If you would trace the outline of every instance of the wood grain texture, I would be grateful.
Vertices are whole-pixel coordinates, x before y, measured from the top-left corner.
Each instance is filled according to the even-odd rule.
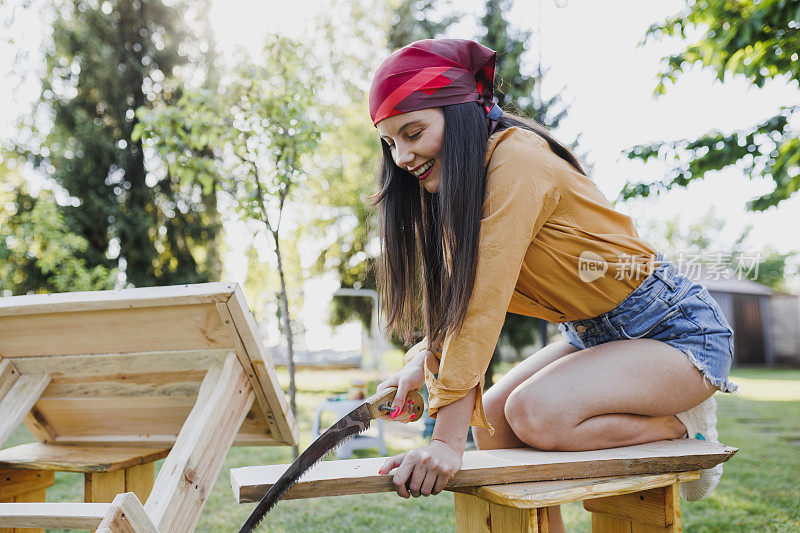
[[[0,502],[13,502],[18,496],[48,488],[53,485],[55,481],[53,472],[40,472],[33,470],[19,470],[0,468]]]
[[[139,501],[146,501],[150,494],[154,483],[155,473],[155,466],[153,462],[149,462],[141,465],[129,467],[124,470],[125,474],[125,492],[135,494]]]
[[[145,505],[145,510],[160,531],[180,532],[193,530],[209,493],[212,489],[226,454],[241,424],[254,402],[253,390],[235,354],[230,354],[221,369],[211,369],[203,382],[196,404],[189,415],[171,452],[165,460],[157,478],[152,492]]]
[[[678,484],[677,482],[667,486],[631,493],[584,501],[584,508],[588,511],[606,517],[611,517],[628,522],[631,531],[640,533],[661,532],[678,532],[682,530]]]
[[[80,311],[99,311],[148,307],[205,304],[226,301],[238,285],[230,282],[214,282],[195,284],[100,291],[92,291],[16,296],[0,298],[0,317]]]
[[[186,372],[197,371],[205,372],[208,368],[222,364],[232,348],[216,348],[214,349],[142,351],[127,353],[117,353],[81,354],[50,356],[31,356],[8,359],[21,373],[30,374],[48,373],[58,380],[65,381],[71,377],[75,382],[96,380],[95,376],[121,376],[154,373]]]
[[[0,468],[46,470],[70,472],[105,472],[119,470],[149,463],[165,457],[169,452],[168,448],[122,447],[98,446],[74,446],[37,443],[24,444],[0,450]]]
[[[129,492],[127,493],[119,494],[114,500],[98,528],[96,533],[158,533],[158,531],[145,511],[140,501],[134,493]]]
[[[98,527],[111,504],[97,503],[90,504],[82,503],[8,503],[0,505],[0,527],[33,527],[79,529],[94,529]]]
[[[50,379],[48,374],[40,374],[38,375],[21,375],[13,384],[5,395],[0,400],[0,412],[2,416],[0,420],[0,448],[4,444],[11,434],[23,421],[46,387]]]
[[[491,533],[491,527],[489,503],[471,495],[458,493],[454,495],[454,501],[456,528],[457,533]]]
[[[220,310],[230,315],[242,346],[246,351],[250,363],[250,367],[243,364],[243,368],[251,380],[251,368],[258,383],[253,383],[256,399],[266,416],[273,419],[268,422],[274,438],[288,445],[293,445],[297,443],[299,438],[299,431],[285,395],[278,381],[273,364],[260,336],[258,327],[252,314],[247,306],[245,297],[241,287],[237,285],[231,297],[226,303],[226,310]]]
[[[543,481],[474,487],[456,488],[452,490],[473,494],[487,501],[519,508],[536,508],[621,494],[636,492],[653,488],[668,486],[680,482],[699,478],[698,472],[687,472],[662,474],[579,479],[556,481]]]
[[[233,341],[220,319],[214,304],[199,305],[184,305],[92,311],[83,311],[13,316],[3,316],[0,320],[0,354],[5,358],[37,357],[44,356],[119,353],[201,349],[232,348]]]
[[[738,449],[719,444],[689,439],[677,439],[611,449],[579,452],[550,452],[528,449],[469,451],[464,454],[462,468],[448,483],[448,489],[522,482],[694,471],[712,467],[729,459]],[[286,498],[299,498],[394,491],[390,475],[376,473],[386,458],[374,458],[320,462],[287,492]],[[238,502],[258,501],[289,465],[270,465],[231,469],[231,485]]]
[[[87,503],[99,503],[112,502],[117,495],[126,492],[125,487],[125,471],[118,470],[110,472],[102,472],[86,473],[84,476],[84,501]]]
[[[19,377],[19,373],[10,360],[0,358],[0,402],[2,400]]]

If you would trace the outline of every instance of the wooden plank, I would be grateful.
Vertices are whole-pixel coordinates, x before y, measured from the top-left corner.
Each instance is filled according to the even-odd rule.
[[[53,442],[56,437],[55,433],[39,411],[35,405],[34,405],[24,419],[23,423],[29,431],[39,442],[46,443]]]
[[[622,494],[666,486],[698,478],[699,472],[691,472],[630,476],[624,476],[553,481],[543,481],[474,487],[454,488],[455,491],[470,493],[490,502],[520,508],[534,508],[558,505],[571,502]]]
[[[119,470],[150,463],[167,456],[169,448],[90,446],[75,446],[35,443],[28,443],[0,450],[0,468],[64,471],[65,472],[105,472]]]
[[[601,514],[603,513],[592,513],[591,518],[591,528],[592,532],[603,533],[632,533],[630,521],[609,515]]]
[[[542,509],[519,509],[490,503],[490,520],[492,532],[500,533],[504,532],[527,533],[549,533],[549,527],[540,520],[540,515],[546,515],[546,510]]]
[[[125,469],[125,492],[134,493],[140,501],[146,501],[150,494],[154,483],[154,462],[149,462],[144,464],[130,467]]]
[[[135,494],[129,492],[127,493],[119,494],[114,500],[98,528],[96,533],[159,533],[146,513],[140,501]]]
[[[221,320],[214,304],[182,305],[44,314],[5,316],[0,319],[0,355],[9,358],[37,356],[121,353],[159,351],[233,348],[233,340]]]
[[[17,370],[10,360],[0,358],[0,402],[12,387],[19,377],[19,374]]]
[[[33,527],[79,529],[94,529],[98,527],[111,504],[95,503],[90,504],[82,503],[5,503],[0,505],[0,527]]]
[[[210,367],[221,365],[230,351],[230,347],[211,349],[179,350],[165,350],[145,352],[118,353],[114,352],[95,354],[43,356],[38,357],[30,356],[8,359],[20,372],[26,374],[50,373],[53,378],[63,378],[67,376],[76,376],[87,380],[91,376],[122,376],[142,374],[143,370],[154,373],[205,371]]]
[[[465,452],[461,468],[448,484],[447,489],[462,487],[549,480],[694,471],[712,467],[730,458],[738,449],[721,444],[688,439],[676,439],[603,450],[568,452],[548,452],[531,449],[481,450]],[[377,473],[385,458],[373,458],[320,462],[287,492],[286,498],[298,498],[394,491],[390,474],[381,475]],[[231,469],[231,485],[238,502],[258,501],[289,465],[268,465]]]
[[[112,502],[117,495],[126,492],[125,487],[125,470],[118,470],[109,472],[90,472],[85,474],[84,493],[84,499],[86,503],[97,503]]]
[[[254,317],[247,306],[245,297],[241,287],[237,285],[234,292],[226,305],[242,343],[246,350],[259,384],[255,389],[259,399],[258,391],[263,392],[264,405],[269,406],[269,410],[275,418],[275,423],[278,427],[278,432],[275,438],[290,446],[299,443],[299,433],[294,416],[290,409],[287,400],[279,383],[272,362],[260,336]]]
[[[213,487],[225,456],[242,422],[255,400],[252,387],[235,354],[230,354],[221,370],[211,369],[204,380],[195,406],[187,419],[171,452],[165,460],[157,478],[152,492],[145,505],[146,512],[160,531],[193,531],[204,503]]]
[[[456,493],[454,497],[456,528],[457,533],[491,533],[491,527],[489,503],[471,495]]]
[[[20,424],[38,399],[49,382],[49,375],[45,374],[38,375],[23,375],[18,378],[0,401],[0,413],[4,414],[0,420],[0,448],[4,444],[11,434]]]
[[[190,398],[196,398],[205,371],[144,374],[125,374],[114,376],[98,376],[93,379],[82,380],[73,378],[67,379],[53,379],[42,395],[42,399],[59,398],[93,398],[116,397],[140,397],[144,396]],[[175,380],[169,381],[171,375]]]
[[[196,284],[100,291],[90,291],[16,296],[0,298],[0,317],[21,315],[130,308],[216,303],[226,301],[233,292],[238,284],[229,282],[213,282]]]
[[[99,442],[105,442],[106,437],[117,436],[145,437],[156,435],[165,436],[170,444],[174,441],[194,403],[194,398],[180,397],[130,397],[124,398],[109,397],[105,398],[43,398],[37,404],[37,408],[48,422],[57,435],[56,443],[81,442],[77,437],[86,437],[91,436],[102,437]]]
[[[673,520],[672,507],[666,505],[665,494],[665,486],[653,489],[620,495],[592,499],[584,502],[584,507],[587,511],[608,514],[640,523],[664,527],[671,524]]]
[[[280,429],[277,424],[271,408],[266,399],[262,386],[254,369],[249,355],[226,304],[222,303],[217,305],[218,311],[222,320],[230,330],[231,336],[234,340],[235,347],[234,351],[241,365],[243,371],[247,377],[253,390],[256,400],[256,411],[260,414],[262,419],[266,422],[269,435],[272,439],[280,440]]]
[[[27,493],[41,490],[54,485],[54,472],[43,472],[32,470],[17,470],[0,468],[0,502],[12,502],[19,496]]]
[[[14,499],[14,503],[25,503],[46,502],[46,488],[42,488],[37,490],[20,495]],[[20,528],[6,529],[0,529],[0,533],[46,533],[45,528]]]

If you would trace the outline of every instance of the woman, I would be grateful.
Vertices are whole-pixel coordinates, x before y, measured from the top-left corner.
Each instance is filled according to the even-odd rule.
[[[382,140],[383,160],[375,202],[379,209],[382,250],[379,287],[389,315],[389,329],[409,341],[421,320],[426,337],[407,352],[403,369],[378,386],[399,388],[394,403],[401,410],[407,390],[429,386],[429,414],[437,420],[430,445],[387,459],[380,472],[392,472],[397,492],[403,497],[437,494],[460,467],[469,425],[479,449],[531,446],[546,450],[591,450],[683,437],[716,440],[714,391],[732,392],[736,389],[727,379],[732,357],[732,330],[706,289],[682,276],[675,267],[639,237],[629,217],[615,211],[583,171],[575,157],[540,126],[501,111],[492,101],[495,52],[473,41],[445,39],[419,41],[394,52],[377,69],[370,92],[370,114]],[[482,382],[507,311],[557,322],[567,341],[553,342],[515,367],[484,395]],[[701,499],[715,487],[722,472],[721,464],[680,488],[685,499]],[[561,524],[557,508],[551,510],[551,524]]]

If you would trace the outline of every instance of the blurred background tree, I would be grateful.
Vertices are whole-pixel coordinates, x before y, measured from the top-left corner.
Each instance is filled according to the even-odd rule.
[[[208,198],[212,190],[182,186],[172,175],[160,172],[157,162],[147,162],[141,142],[130,137],[137,121],[135,110],[162,98],[168,99],[179,93],[183,84],[178,67],[200,62],[193,54],[208,46],[189,32],[191,15],[198,13],[181,2],[166,4],[158,0],[57,1],[40,8],[52,10],[53,27],[45,48],[41,93],[36,111],[22,126],[14,151],[44,173],[61,200],[56,208],[67,229],[84,239],[86,245],[75,249],[76,257],[92,269],[120,270],[124,284],[142,286],[218,280],[221,266],[218,235],[221,230],[216,203]],[[7,287],[16,293],[32,285]]]
[[[0,285],[4,293],[49,292],[62,292],[72,290],[97,290],[113,288],[117,272],[100,265],[90,268],[80,256],[88,248],[88,241],[83,237],[70,231],[52,194],[48,191],[42,191],[36,196],[31,196],[23,179],[15,169],[9,169],[6,162],[0,162]]]
[[[712,267],[716,270],[720,267],[727,270],[726,275],[748,279],[770,287],[783,293],[789,289],[789,280],[798,275],[797,266],[794,261],[800,254],[796,252],[781,253],[769,247],[759,248],[749,240],[753,225],[748,225],[734,239],[726,238],[727,221],[717,215],[713,207],[700,218],[687,224],[678,217],[652,221],[641,228],[643,238],[664,254],[686,273],[691,268],[685,263],[694,262]]]
[[[272,34],[266,41],[257,63],[243,57],[225,84],[219,84],[217,92],[208,90],[188,91],[174,104],[166,104],[155,109],[143,106],[137,111],[138,123],[131,138],[138,143],[144,138],[169,162],[168,173],[178,176],[184,186],[209,186],[212,176],[233,203],[242,220],[262,223],[271,239],[276,258],[279,284],[280,319],[288,353],[290,403],[293,413],[297,414],[296,403],[294,341],[282,248],[281,229],[287,202],[295,188],[306,180],[308,162],[318,143],[319,118],[314,108],[317,76],[312,55],[299,41]],[[206,156],[198,158],[198,152],[207,152]]]
[[[800,3],[793,1],[754,2],[741,0],[706,0],[701,2],[689,2],[682,12],[648,29],[644,41],[672,37],[688,40],[688,32],[701,31],[703,35],[677,54],[663,58],[664,68],[659,74],[655,94],[666,94],[666,82],[675,83],[679,76],[695,63],[712,70],[721,82],[735,76],[741,76],[758,89],[775,78],[800,83]],[[763,211],[790,197],[800,189],[800,106],[786,106],[776,110],[775,115],[758,124],[729,133],[711,131],[696,139],[687,139],[634,146],[627,154],[629,158],[645,160],[656,158],[666,161],[671,170],[663,180],[652,182],[626,182],[620,194],[621,199],[644,197],[677,187],[685,187],[710,172],[734,165],[739,166],[749,178],[769,178],[775,183],[772,190],[748,202],[747,209]]]
[[[369,196],[374,193],[374,180],[380,161],[380,145],[373,126],[364,117],[369,117],[367,97],[372,74],[381,59],[390,52],[416,40],[438,37],[458,20],[459,14],[448,14],[449,2],[437,2],[433,0],[406,0],[375,3],[361,0],[349,0],[337,3],[337,9],[324,10],[317,26],[325,29],[318,47],[327,47],[325,75],[327,97],[323,133],[315,159],[317,171],[306,192],[308,201],[318,207],[311,223],[305,227],[307,235],[321,242],[321,250],[311,272],[318,275],[334,271],[342,288],[376,289],[374,262],[378,251],[377,230]],[[373,302],[370,298],[335,297],[330,305],[329,324],[335,327],[356,319],[368,330],[372,324]],[[344,142],[348,150],[341,150]]]

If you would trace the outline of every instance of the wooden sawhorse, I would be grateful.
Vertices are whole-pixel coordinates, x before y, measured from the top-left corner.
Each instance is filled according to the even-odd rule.
[[[506,484],[456,489],[455,500],[456,529],[458,533],[550,533],[546,507],[583,500],[584,509],[591,512],[592,533],[649,533],[682,531],[678,483],[698,478],[697,471],[665,474]]]
[[[649,533],[681,530],[678,483],[698,478],[698,470],[712,467],[729,459],[738,449],[721,444],[688,439],[676,439],[610,449],[574,452],[549,452],[531,449],[507,449],[466,451],[461,467],[445,488],[454,492],[457,533],[548,533],[549,529],[546,507],[583,500],[585,509],[592,512],[592,531],[608,533]],[[321,462],[301,477],[286,494],[287,499],[394,491],[390,474],[377,474],[386,457]],[[235,498],[241,503],[258,501],[289,465],[266,465],[231,469],[230,476]]]

